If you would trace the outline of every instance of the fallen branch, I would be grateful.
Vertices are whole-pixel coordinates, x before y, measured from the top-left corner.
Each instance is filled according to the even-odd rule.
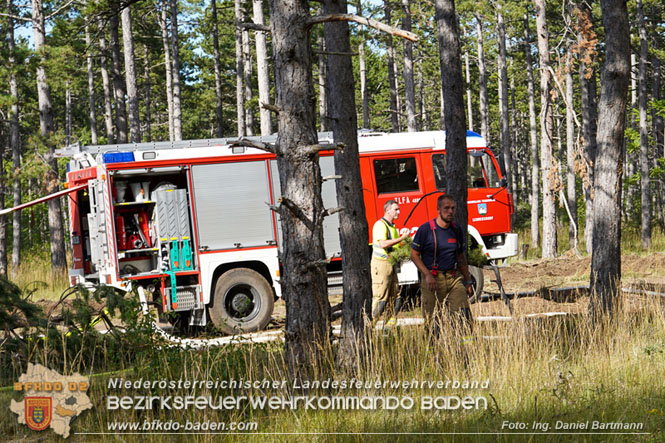
[[[408,40],[414,42],[418,41],[417,35],[411,32],[390,26],[372,19],[352,14],[329,14],[311,17],[307,23],[310,27],[316,24],[328,22],[345,21],[355,22]]]

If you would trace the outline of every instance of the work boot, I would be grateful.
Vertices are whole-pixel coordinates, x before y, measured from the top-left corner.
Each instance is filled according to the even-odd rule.
[[[378,301],[374,306],[372,313],[373,317],[373,321],[372,322],[374,326],[378,321],[385,309],[386,302],[384,301]]]
[[[395,299],[394,306],[394,316],[397,317],[401,310],[401,306],[402,308],[403,301],[402,297],[398,297]]]

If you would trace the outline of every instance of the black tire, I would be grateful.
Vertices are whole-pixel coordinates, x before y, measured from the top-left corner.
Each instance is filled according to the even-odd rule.
[[[272,316],[274,304],[273,292],[270,285],[262,275],[255,271],[247,268],[237,268],[226,272],[217,279],[212,302],[208,310],[210,318],[215,326],[228,334],[252,332],[260,330],[266,327]]]
[[[484,284],[484,277],[482,268],[480,268],[473,266],[469,266],[469,272],[472,279],[474,283],[472,284],[473,292],[469,298],[469,302],[473,304],[474,303],[480,301],[481,296]]]

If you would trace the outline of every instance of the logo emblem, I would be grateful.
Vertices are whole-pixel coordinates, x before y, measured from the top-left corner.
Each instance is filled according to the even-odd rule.
[[[478,213],[481,215],[483,215],[487,214],[487,207],[486,203],[481,203],[477,205]]]
[[[40,431],[48,428],[52,418],[52,397],[25,397],[25,417],[26,423],[30,429]]]

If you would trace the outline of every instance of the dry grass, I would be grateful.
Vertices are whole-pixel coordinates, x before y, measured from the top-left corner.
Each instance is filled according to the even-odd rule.
[[[107,432],[107,424],[117,420],[143,423],[154,419],[198,422],[208,420],[220,422],[245,421],[258,422],[258,433],[280,433],[271,435],[224,434],[224,438],[233,441],[262,441],[267,438],[287,441],[389,439],[399,441],[429,441],[434,437],[423,433],[456,432],[455,441],[483,441],[491,436],[468,433],[510,432],[502,427],[504,421],[528,423],[529,432],[534,421],[548,424],[553,432],[556,422],[639,422],[650,435],[639,438],[655,442],[664,438],[662,422],[665,400],[662,382],[665,377],[665,316],[662,302],[653,298],[644,298],[619,310],[612,321],[593,323],[584,315],[535,319],[520,317],[511,322],[485,322],[476,324],[473,341],[461,343],[457,332],[451,326],[439,341],[428,338],[422,326],[375,333],[367,337],[368,357],[358,359],[355,378],[362,381],[477,381],[490,380],[489,389],[417,388],[407,389],[391,387],[350,390],[319,389],[305,390],[269,389],[143,389],[113,390],[107,386],[109,375],[94,376],[90,396],[96,407],[75,421],[73,432]],[[121,368],[114,376],[134,380],[287,380],[282,343],[268,345],[232,346],[195,351],[164,349],[136,354],[135,366]],[[241,395],[380,396],[412,397],[416,403],[412,409],[382,410],[307,410],[302,406],[294,410],[269,411],[251,408],[246,402],[241,409],[225,410],[107,410],[105,402],[109,395],[190,395],[237,396]],[[488,409],[470,410],[423,410],[420,403],[425,396],[453,396],[485,397]],[[534,435],[501,434],[490,437],[501,441],[544,441],[578,440],[582,435]],[[329,360],[312,369],[318,379],[350,380],[352,376],[341,374]],[[28,431],[10,416],[0,419],[2,434],[10,436],[22,435]],[[144,435],[122,435],[122,441],[179,441],[183,435]],[[585,440],[636,441],[638,436],[625,434],[584,436]],[[220,435],[189,435],[196,441],[215,441]],[[371,436],[362,434],[385,433],[421,433],[411,435]],[[74,434],[73,441],[86,441],[90,436]],[[2,404],[9,399],[4,394]],[[118,437],[106,436],[109,441]]]

